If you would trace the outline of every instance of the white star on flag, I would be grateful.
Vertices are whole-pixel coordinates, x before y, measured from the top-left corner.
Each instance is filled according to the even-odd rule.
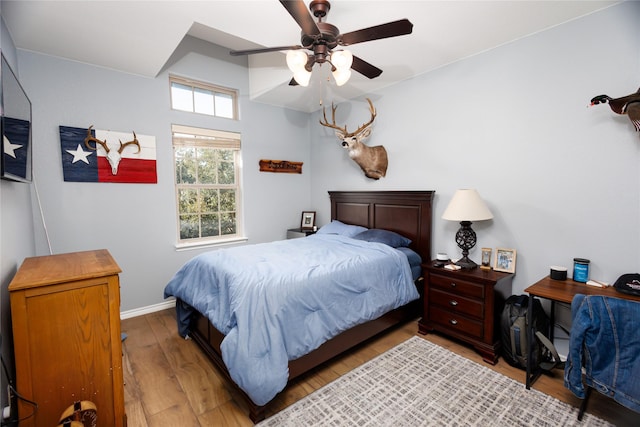
[[[23,147],[22,145],[16,144],[12,144],[6,136],[3,136],[3,140],[4,154],[6,154],[14,158],[16,158],[15,151],[16,150]]]
[[[87,164],[89,164],[87,157],[92,154],[92,152],[83,150],[80,144],[78,144],[76,150],[66,150],[69,154],[73,155],[73,158],[72,163],[76,163],[78,161],[82,161],[86,163]]]

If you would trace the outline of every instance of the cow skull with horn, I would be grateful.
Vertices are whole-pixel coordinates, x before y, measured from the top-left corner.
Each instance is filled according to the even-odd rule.
[[[120,146],[118,150],[116,151],[109,148],[106,140],[103,141],[91,135],[91,130],[93,126],[92,124],[87,130],[87,135],[84,141],[85,146],[90,150],[97,151],[98,143],[102,146],[106,152],[107,159],[112,169],[112,175],[117,175],[119,163],[120,163],[123,150],[130,145],[134,145],[138,147],[137,153],[141,152],[141,148],[134,130],[133,135],[133,140],[123,143],[119,139]],[[88,143],[92,141],[95,145],[93,147]]]
[[[367,177],[376,180],[385,176],[388,164],[388,158],[386,150],[383,146],[376,146],[370,147],[362,142],[371,134],[371,126],[376,116],[376,111],[371,100],[367,98],[370,108],[371,117],[369,121],[361,126],[354,132],[348,132],[346,124],[343,128],[335,124],[335,114],[337,107],[332,104],[332,123],[328,122],[325,109],[323,108],[324,123],[321,119],[320,124],[326,127],[333,128],[337,137],[342,140],[342,146],[348,150],[350,158],[354,160],[360,167]]]

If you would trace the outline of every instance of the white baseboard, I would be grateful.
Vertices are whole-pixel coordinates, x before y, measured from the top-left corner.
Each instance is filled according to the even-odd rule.
[[[171,299],[160,303],[148,306],[121,312],[120,315],[121,320],[136,317],[155,312],[164,310],[170,308],[175,307],[176,302],[175,299]]]

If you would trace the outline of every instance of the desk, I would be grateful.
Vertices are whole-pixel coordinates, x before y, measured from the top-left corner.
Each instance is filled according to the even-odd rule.
[[[554,280],[547,276],[524,290],[532,297],[544,298],[551,301],[550,319],[551,321],[550,339],[553,343],[553,337],[555,302],[560,302],[570,304],[576,294],[593,295],[598,295],[640,301],[640,296],[635,296],[622,293],[617,291],[612,287],[604,287],[604,288],[587,285],[584,283],[576,282],[571,279],[563,280]],[[526,381],[526,388],[529,389],[532,384],[540,375],[540,368],[533,372],[530,364],[531,358],[532,344],[530,341],[528,349],[529,353],[527,358]],[[532,325],[532,309],[533,305],[531,302],[528,306],[528,324]],[[533,333],[529,330],[529,341],[533,340]]]

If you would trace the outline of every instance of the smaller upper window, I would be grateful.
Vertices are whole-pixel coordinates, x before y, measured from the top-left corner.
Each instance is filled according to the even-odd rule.
[[[170,76],[171,92],[171,101],[172,109],[177,110],[192,112],[225,118],[237,119],[237,91],[201,82],[174,76]]]

